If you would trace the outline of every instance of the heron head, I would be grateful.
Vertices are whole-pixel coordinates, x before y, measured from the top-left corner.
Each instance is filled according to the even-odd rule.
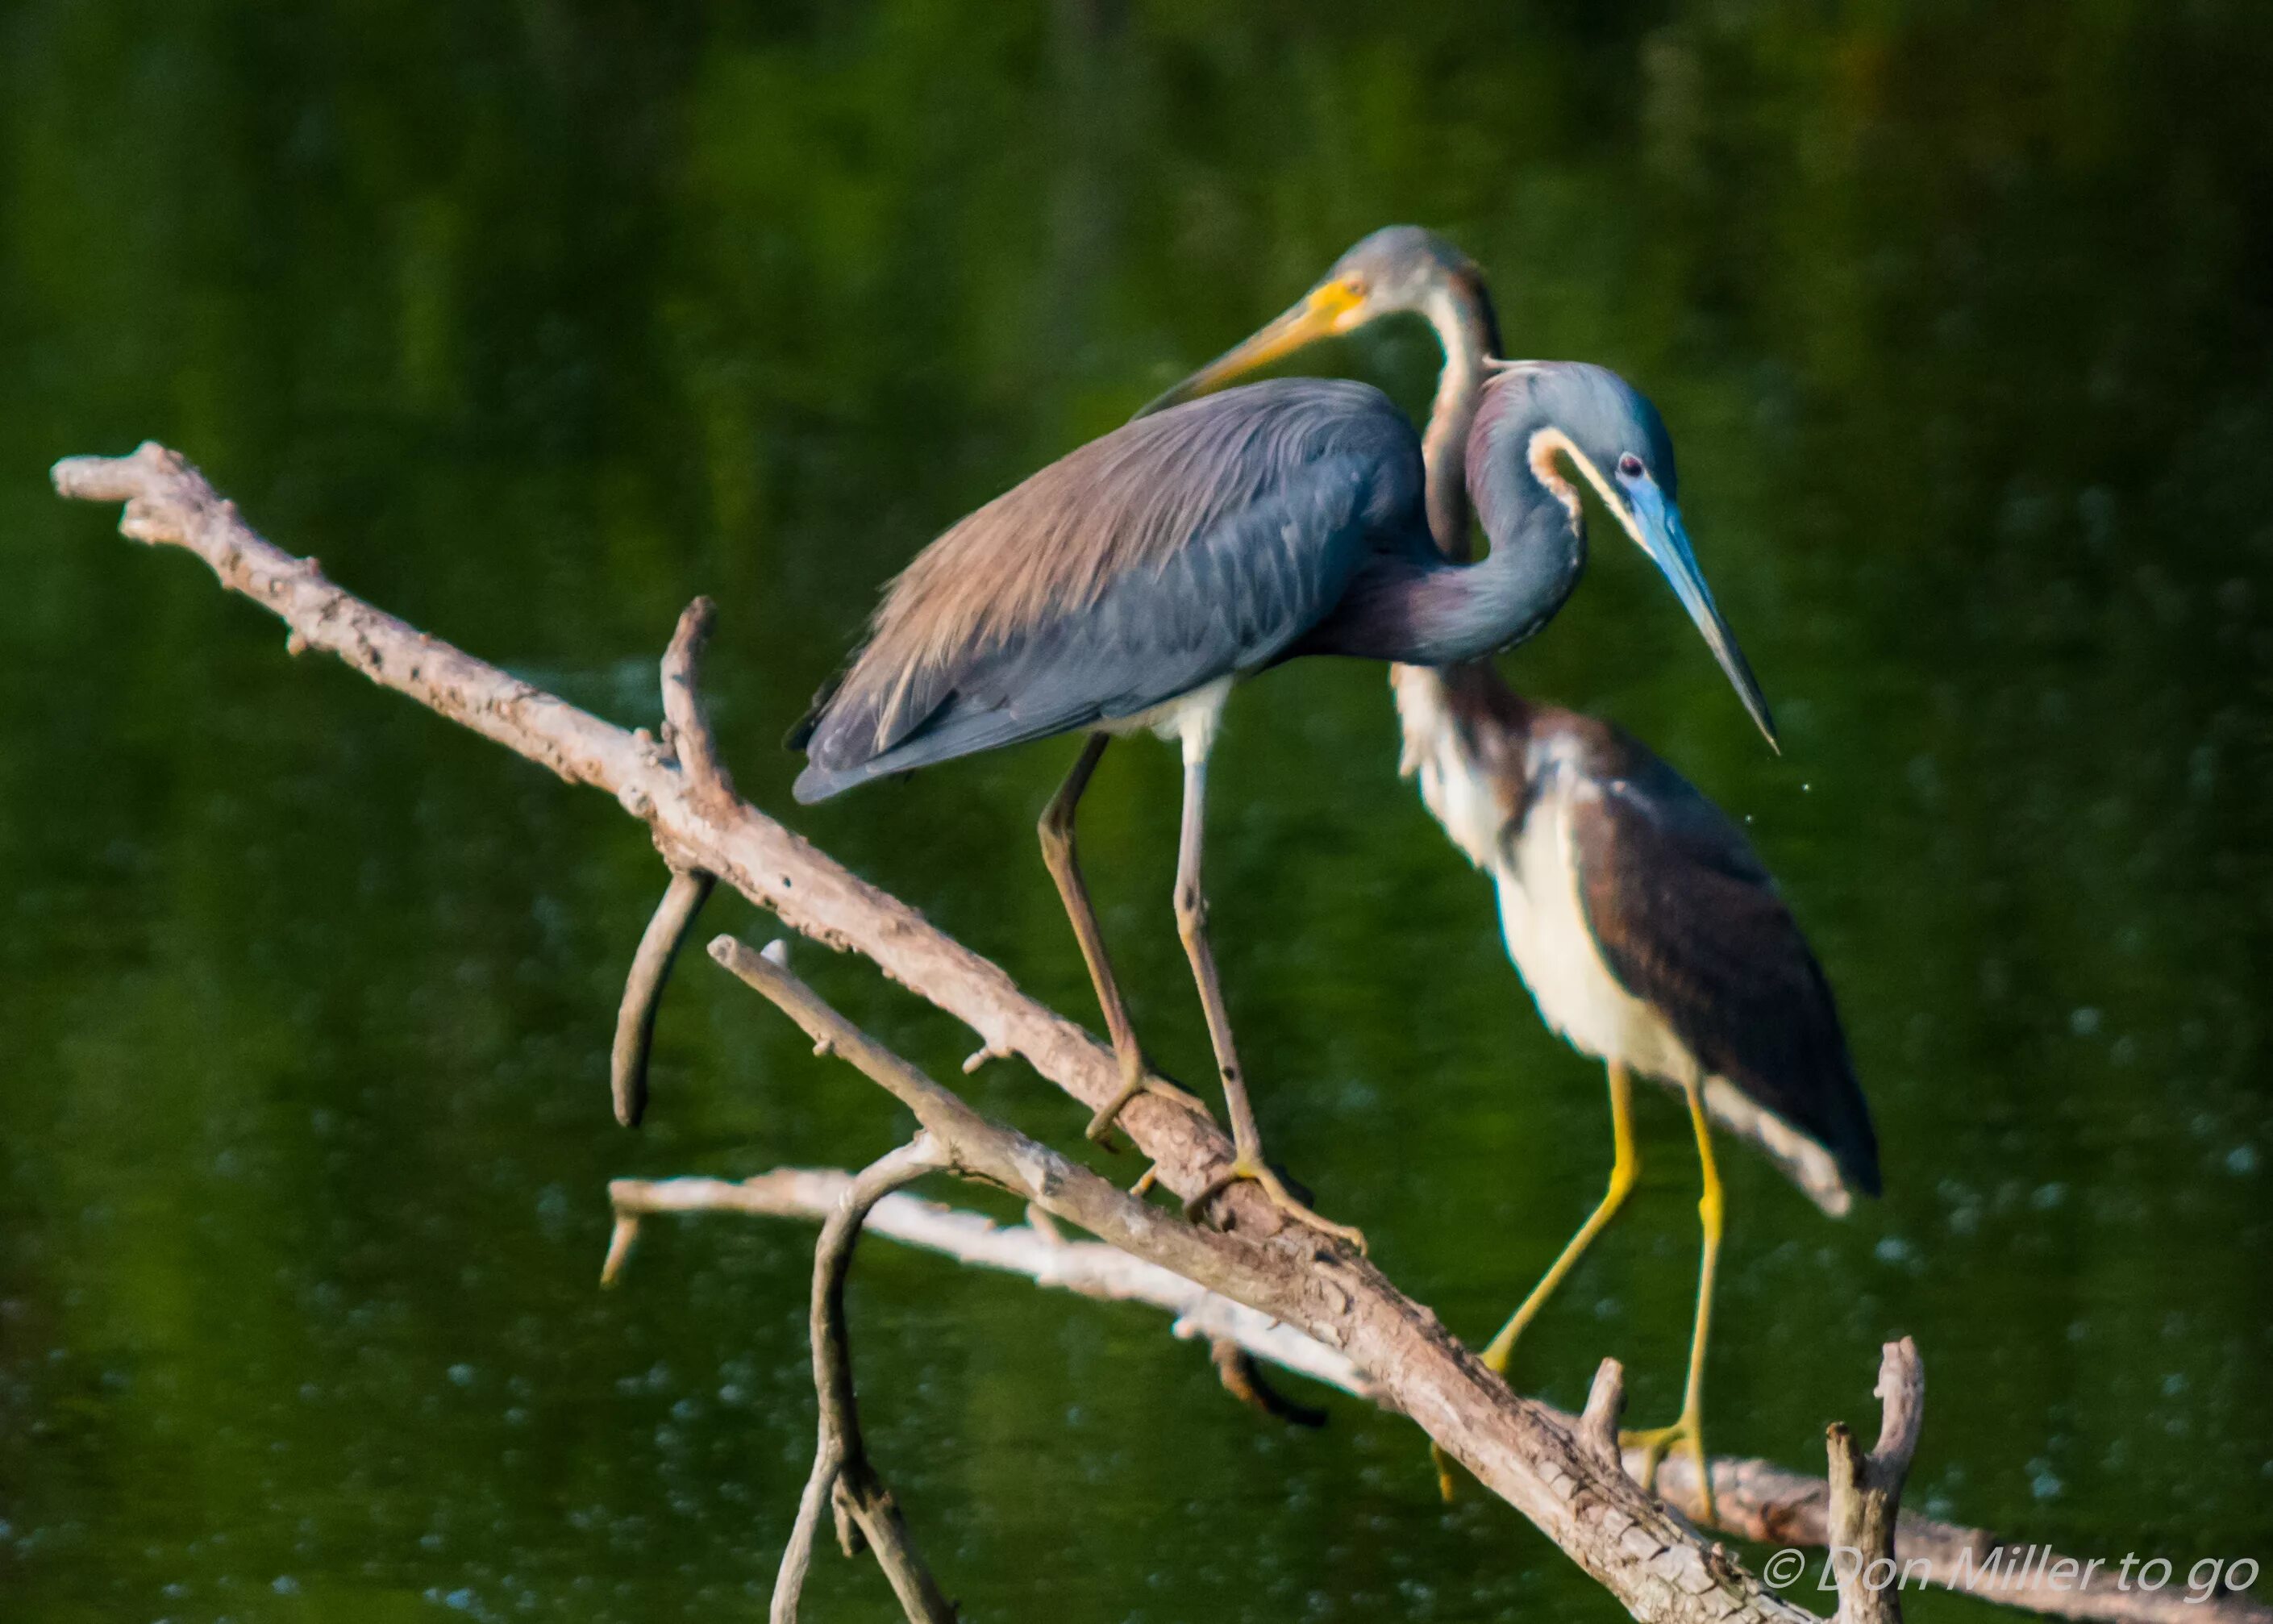
[[[1481,272],[1472,260],[1442,237],[1418,226],[1400,225],[1378,229],[1347,251],[1299,302],[1254,335],[1212,361],[1145,407],[1143,415],[1213,392],[1276,360],[1319,340],[1346,335],[1384,316],[1412,312],[1435,318],[1439,303],[1455,295],[1489,308]]]
[[[1580,484],[1591,489],[1671,585],[1757,726],[1773,748],[1778,743],[1774,725],[1753,673],[1716,605],[1694,555],[1677,503],[1677,477],[1671,440],[1655,407],[1628,382],[1606,368],[1581,362],[1491,362],[1485,398],[1471,432],[1467,466],[1489,483],[1523,472],[1566,508],[1575,526],[1581,519]],[[1480,508],[1496,505],[1479,489]]]

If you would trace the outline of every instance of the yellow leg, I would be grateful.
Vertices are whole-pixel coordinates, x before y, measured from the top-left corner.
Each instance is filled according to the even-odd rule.
[[[1614,1162],[1605,1196],[1516,1312],[1487,1348],[1482,1357],[1489,1368],[1505,1375],[1516,1342],[1594,1240],[1618,1212],[1638,1179],[1639,1165],[1632,1124],[1632,1089],[1629,1073],[1615,1061],[1607,1067],[1614,1137]]]
[[[1626,1435],[1622,1441],[1646,1450],[1645,1488],[1654,1491],[1657,1467],[1674,1446],[1681,1444],[1695,1463],[1707,1522],[1715,1520],[1715,1510],[1701,1430],[1703,1376],[1707,1350],[1717,1257],[1723,1229],[1724,1197],[1712,1147],[1700,1081],[1693,1080],[1687,1085],[1686,1094],[1699,1158],[1702,1188],[1699,1207],[1702,1249],[1692,1343],[1681,1416],[1672,1425]]]
[[[1614,1139],[1614,1162],[1606,1194],[1482,1356],[1489,1367],[1504,1377],[1508,1372],[1515,1342],[1593,1243],[1619,1211],[1639,1178],[1639,1162],[1632,1123],[1632,1086],[1629,1073],[1620,1063],[1609,1062],[1607,1068]],[[1448,1503],[1453,1497],[1449,1459],[1432,1445],[1442,1493]]]

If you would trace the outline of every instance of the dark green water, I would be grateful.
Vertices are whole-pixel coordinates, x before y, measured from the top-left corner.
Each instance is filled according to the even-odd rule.
[[[268,532],[378,602],[629,725],[653,719],[653,659],[690,595],[722,600],[716,704],[746,788],[786,808],[782,733],[896,567],[937,530],[1278,310],[1351,239],[1399,218],[1451,230],[1491,269],[1512,349],[1607,360],[1644,384],[1674,426],[1697,547],[1786,725],[1786,757],[1767,755],[1668,596],[1629,549],[1605,545],[1572,609],[1507,667],[1527,689],[1617,717],[1751,823],[1837,981],[1886,1149],[1887,1199],[1835,1226],[1739,1153],[1709,1415],[1715,1447],[1815,1464],[1827,1418],[1867,1418],[1878,1342],[1917,1335],[1933,1387],[1912,1503],[2097,1556],[2273,1557],[2273,1124],[2265,983],[2273,956],[2273,25],[2249,1],[1616,6],[1510,0],[1398,19],[1354,5],[789,8],[29,4],[0,22],[0,1614],[14,1621],[759,1617],[811,1444],[802,1321],[810,1232],[750,1221],[656,1225],[622,1290],[596,1291],[608,1177],[865,1162],[902,1130],[892,1109],[697,957],[666,1004],[650,1128],[626,1136],[608,1117],[604,1060],[619,979],[662,876],[622,815],[321,662],[292,663],[272,620],[44,491],[50,459],[161,437],[197,458]],[[1343,1402],[1323,1434],[1262,1425],[1148,1312],[1071,1302],[875,1244],[852,1300],[874,1442],[946,1583],[976,1620],[1610,1618],[1608,1601],[1504,1507],[1439,1504],[1413,1431]],[[1217,937],[1272,1147],[1456,1327],[1487,1335],[1594,1199],[1609,1157],[1599,1073],[1543,1035],[1497,944],[1489,898],[1399,784],[1380,673],[1294,667],[1234,704],[1211,859]],[[1091,1007],[1031,831],[1070,746],[1042,746],[856,795],[794,822],[1072,1011]],[[1522,1380],[1568,1404],[1604,1352],[1628,1362],[1640,1420],[1677,1403],[1694,1257],[1694,1169],[1679,1112],[1652,1094],[1632,1214],[1526,1344]],[[1146,745],[1110,757],[1085,812],[1084,847],[1141,1025],[1169,1065],[1204,1077],[1204,1041],[1168,916],[1175,768]],[[948,1076],[968,1036],[853,964],[805,955],[826,993]],[[1016,1065],[971,1085],[983,1105],[1071,1145],[1078,1115]],[[1434,352],[1410,331],[1322,357],[1424,400]],[[822,1557],[813,1617],[889,1617],[874,1568]],[[1929,1598],[1916,1618],[1990,1618],[1981,1604]]]

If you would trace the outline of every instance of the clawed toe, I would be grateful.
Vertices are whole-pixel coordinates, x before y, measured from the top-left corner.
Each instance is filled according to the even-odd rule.
[[[1260,1162],[1235,1161],[1219,1174],[1186,1204],[1186,1217],[1197,1221],[1210,1201],[1234,1182],[1255,1182],[1274,1207],[1297,1222],[1346,1243],[1362,1255],[1367,1254],[1367,1241],[1360,1229],[1327,1220],[1291,1193],[1276,1173]]]
[[[1694,1416],[1685,1416],[1669,1425],[1619,1433],[1621,1448],[1639,1448],[1645,1454],[1639,1484],[1646,1492],[1655,1495],[1658,1472],[1665,1457],[1679,1446],[1693,1459],[1706,1522],[1712,1522],[1715,1515],[1708,1462],[1704,1454],[1700,1423]]]
[[[1164,1079],[1147,1074],[1124,1085],[1114,1098],[1094,1114],[1086,1130],[1086,1137],[1094,1143],[1109,1147],[1114,1128],[1129,1102],[1140,1094],[1150,1094],[1179,1105],[1212,1122],[1213,1118],[1204,1102],[1189,1092]]]

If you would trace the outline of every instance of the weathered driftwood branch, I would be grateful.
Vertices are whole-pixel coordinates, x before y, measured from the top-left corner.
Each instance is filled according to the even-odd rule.
[[[1040,1285],[1102,1300],[1141,1303],[1172,1314],[1172,1335],[1228,1340],[1257,1359],[1393,1410],[1395,1405],[1345,1357],[1302,1333],[1100,1242],[1068,1239],[1035,1223],[1004,1226],[976,1212],[900,1195],[888,1198],[870,1214],[869,1231],[972,1266],[1023,1275]],[[2118,1590],[2104,1567],[2087,1583],[2054,1587],[2048,1575],[2066,1560],[2039,1545],[2011,1545],[1982,1530],[1903,1511],[1898,1518],[1896,1554],[1909,1586],[1929,1583],[2048,1616],[2140,1624],[2273,1624],[2273,1613],[2243,1596],[2223,1595],[2190,1604],[2182,1589]],[[815,1221],[825,1219],[852,1177],[842,1170],[783,1169],[737,1182],[700,1177],[613,1180],[607,1188],[620,1236],[610,1252],[610,1279],[644,1215],[715,1212]],[[1719,1456],[1711,1462],[1719,1517],[1714,1530],[1774,1546],[1827,1548],[1834,1544],[1827,1483],[1766,1461]],[[1603,1359],[1581,1415],[1567,1418],[1575,1438],[1599,1455],[1614,1455],[1624,1394],[1619,1361]],[[1677,1456],[1660,1467],[1660,1490],[1692,1519],[1701,1516],[1692,1470]],[[1625,1470],[1639,1475],[1642,1452],[1624,1452]]]
[[[1099,1175],[1016,1131],[986,1118],[963,1100],[852,1025],[773,956],[758,952],[729,935],[710,943],[711,957],[788,1014],[814,1041],[816,1053],[841,1058],[887,1089],[911,1109],[964,1175],[993,1184],[1080,1227],[1130,1255],[1151,1261],[1213,1289],[1254,1285],[1271,1277],[1280,1250],[1244,1236],[1205,1230],[1131,1196]]]
[[[866,883],[743,801],[721,801],[661,748],[416,629],[335,586],[316,565],[269,545],[179,455],[151,443],[127,458],[68,458],[53,470],[62,495],[126,504],[121,529],[136,540],[184,546],[206,560],[223,583],[284,619],[297,646],[328,650],[369,677],[574,782],[602,787],[645,823],[673,869],[709,872],[815,940],[864,953],[895,980],[974,1028],[987,1053],[1020,1056],[1092,1111],[1119,1093],[1111,1055],[1083,1028],[1027,998],[1002,970],[939,932],[908,906]],[[1550,1410],[1513,1395],[1423,1309],[1364,1261],[1322,1252],[1313,1234],[1293,1232],[1252,1186],[1234,1185],[1211,1209],[1251,1252],[1229,1294],[1343,1350],[1481,1481],[1525,1515],[1639,1618],[1699,1624],[1735,1618],[1796,1619],[1803,1616],[1634,1485],[1585,1452]],[[1229,1140],[1203,1114],[1150,1093],[1130,1102],[1119,1124],[1158,1168],[1159,1182],[1186,1199],[1206,1188],[1232,1159]],[[1219,1253],[1191,1227],[1152,1213],[1146,1254],[1179,1271],[1212,1265]]]
[[[1834,1421],[1827,1431],[1828,1500],[1832,1561],[1839,1598],[1837,1624],[1901,1624],[1899,1571],[1895,1552],[1900,1501],[1923,1422],[1924,1378],[1915,1342],[1907,1337],[1886,1345],[1876,1394],[1882,1402],[1881,1431],[1875,1448],[1864,1455],[1849,1426]]]
[[[953,1158],[927,1134],[920,1133],[910,1143],[887,1154],[847,1183],[822,1225],[815,1252],[809,1326],[818,1413],[815,1457],[781,1564],[770,1609],[770,1624],[794,1624],[824,1508],[835,1508],[849,1555],[857,1553],[848,1530],[854,1529],[883,1568],[911,1624],[954,1624],[955,1613],[916,1550],[899,1508],[868,1457],[859,1424],[843,1294],[852,1256],[866,1217],[879,1200],[928,1173],[952,1166]]]
[[[866,1232],[952,1258],[964,1264],[1023,1275],[1040,1285],[1102,1300],[1139,1302],[1168,1312],[1177,1337],[1230,1341],[1244,1351],[1288,1371],[1367,1399],[1377,1391],[1348,1358],[1296,1329],[1204,1288],[1183,1276],[1108,1245],[1046,1232],[1036,1223],[1002,1227],[979,1214],[896,1193],[879,1202],[867,1218]],[[724,1212],[819,1221],[825,1218],[850,1184],[851,1176],[840,1170],[784,1169],[738,1182],[692,1177],[655,1181],[619,1179],[608,1186],[619,1237],[611,1248],[606,1278],[617,1279],[641,1218],[652,1214]]]

